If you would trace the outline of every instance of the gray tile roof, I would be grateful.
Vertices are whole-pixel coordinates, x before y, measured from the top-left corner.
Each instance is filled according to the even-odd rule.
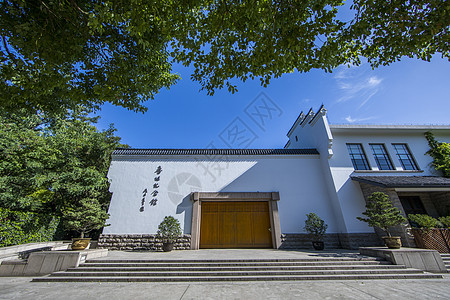
[[[318,151],[315,149],[131,149],[117,148],[111,155],[150,155],[154,156],[175,155],[240,155],[238,156],[247,155],[319,155]]]
[[[435,176],[351,176],[351,179],[356,181],[379,186],[389,188],[412,187],[450,187],[450,178],[441,177]]]
[[[331,124],[329,125],[330,129],[391,129],[412,130],[450,130],[450,125],[390,125],[370,124]]]

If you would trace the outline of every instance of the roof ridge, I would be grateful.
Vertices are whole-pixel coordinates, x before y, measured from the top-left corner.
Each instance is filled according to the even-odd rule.
[[[227,148],[221,149],[174,149],[169,148],[165,149],[129,148],[117,148],[113,153],[113,155],[315,155],[319,154],[317,150],[312,148],[302,149],[285,149],[281,148],[273,149],[231,149]]]

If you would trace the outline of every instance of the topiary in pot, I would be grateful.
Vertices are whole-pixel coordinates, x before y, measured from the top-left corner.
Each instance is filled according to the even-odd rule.
[[[319,250],[323,250],[324,248],[324,243],[322,240],[328,226],[317,214],[313,213],[306,214],[307,218],[305,221],[305,224],[304,229],[312,238],[312,242],[314,249]]]
[[[105,223],[109,216],[109,215],[96,198],[84,198],[75,205],[66,209],[63,213],[63,219],[66,229],[73,230],[79,232],[81,236],[72,239],[72,250],[84,250],[89,245],[90,239],[85,237],[85,235],[92,231],[110,225]]]
[[[368,201],[366,205],[366,211],[361,214],[365,215],[368,218],[357,217],[358,220],[365,222],[367,222],[370,227],[377,227],[384,231],[388,236],[382,237],[385,243],[388,248],[397,249],[401,247],[401,242],[400,237],[392,237],[389,230],[390,227],[395,226],[407,221],[405,217],[402,216],[400,210],[393,206],[389,198],[385,193],[379,192],[374,192],[368,197]]]
[[[166,216],[163,221],[159,224],[157,233],[160,238],[162,239],[163,243],[163,251],[168,252],[172,250],[175,243],[177,239],[182,233],[180,224],[178,220],[171,216]]]

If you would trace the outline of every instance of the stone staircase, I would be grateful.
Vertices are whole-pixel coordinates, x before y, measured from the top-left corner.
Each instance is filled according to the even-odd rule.
[[[446,266],[449,273],[450,273],[450,254],[443,254],[441,253],[442,260],[444,261],[445,266]]]
[[[442,278],[442,275],[429,273],[399,265],[393,265],[387,261],[376,258],[362,257],[341,257],[337,258],[278,259],[255,259],[197,260],[106,260],[101,259],[95,260],[88,260],[77,268],[72,268],[62,272],[56,272],[50,275],[33,279],[34,282],[212,282],[235,281],[282,281],[305,280],[341,280],[350,279],[357,280],[380,279],[433,279]]]

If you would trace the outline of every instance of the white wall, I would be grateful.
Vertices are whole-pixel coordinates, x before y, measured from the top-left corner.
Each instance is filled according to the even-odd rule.
[[[158,225],[166,215],[173,215],[179,220],[185,233],[190,233],[192,209],[192,203],[189,197],[190,192],[196,191],[213,192],[270,192],[277,191],[281,194],[278,204],[282,233],[303,233],[305,215],[310,212],[314,212],[324,219],[329,226],[328,233],[338,232],[333,210],[330,206],[319,158],[315,155],[296,156],[267,156],[253,157],[235,156],[220,160],[209,160],[202,156],[194,157],[168,157],[164,158],[146,157],[122,157],[114,156],[108,175],[111,183],[110,190],[113,194],[109,210],[110,216],[109,222],[111,226],[105,228],[103,233],[156,233]],[[153,189],[154,173],[158,166],[162,166],[157,197],[158,201],[156,206],[150,206],[148,202],[152,199],[148,193],[145,200],[144,212],[140,212],[142,192],[146,187],[149,194]]]
[[[337,232],[344,233],[348,232],[346,224],[347,223],[336,190],[334,187],[334,178],[329,165],[329,158],[334,155],[333,138],[325,113],[320,114],[322,115],[315,117],[312,123],[305,122],[304,126],[298,126],[295,128],[290,136],[290,143],[288,148],[316,148],[320,154],[322,176],[322,180],[325,185],[328,196],[328,206],[332,208],[337,227]],[[358,232],[373,232],[373,230],[364,225]],[[364,199],[356,198],[354,200],[364,203]],[[297,136],[298,141],[295,140]]]
[[[427,130],[370,130],[366,131],[362,130],[332,130],[333,138],[333,156],[329,161],[329,163],[334,182],[334,186],[339,199],[340,204],[348,232],[364,232],[370,230],[365,223],[361,222],[356,219],[357,216],[362,216],[362,212],[365,211],[365,202],[360,188],[358,183],[351,180],[349,176],[353,174],[358,175],[383,176],[434,176],[438,175],[430,165],[432,158],[424,153],[429,149],[424,133]],[[350,159],[347,148],[346,143],[361,143],[363,147],[369,163],[371,170],[362,172],[355,172]],[[393,148],[392,143],[406,143],[415,159],[421,172],[404,172]],[[380,143],[384,144],[396,171],[379,171],[370,147],[369,143]],[[438,140],[448,141],[450,137],[437,134]]]
[[[357,233],[374,231],[367,224],[356,219],[357,216],[362,216],[362,212],[365,211],[365,201],[358,182],[351,181],[350,177],[354,171],[347,148],[346,143],[362,143],[372,170],[365,172],[358,172],[354,174],[377,176],[387,175],[394,176],[434,176],[438,175],[430,165],[432,158],[424,153],[429,149],[424,134],[428,129],[391,128],[387,129],[379,128],[353,128],[341,129],[330,127],[326,118],[325,111],[321,111],[319,116],[315,118],[309,116],[303,126],[297,125],[289,136],[290,140],[288,148],[315,148],[319,151],[323,176],[322,180],[327,188],[329,202],[329,206],[333,208],[334,216],[339,232]],[[407,143],[421,172],[407,172],[403,171],[401,164],[391,143]],[[368,143],[384,143],[396,170],[389,172],[383,172],[378,169],[370,147]],[[450,142],[450,130],[432,130],[438,141]],[[313,122],[309,122],[312,118]]]

